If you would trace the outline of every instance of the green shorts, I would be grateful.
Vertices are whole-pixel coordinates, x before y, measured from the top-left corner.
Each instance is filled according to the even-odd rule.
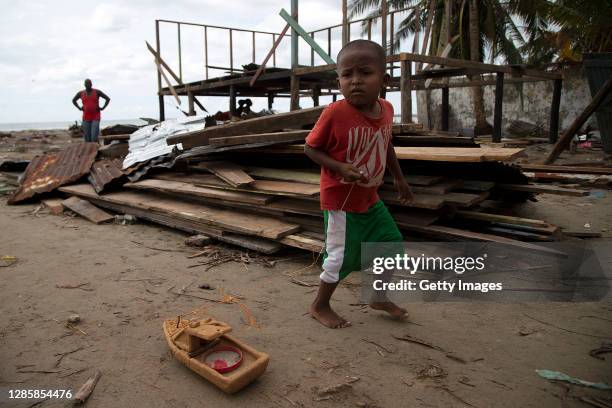
[[[403,238],[387,208],[382,201],[378,201],[364,213],[356,213],[337,210],[324,210],[324,217],[326,238],[322,269],[320,279],[327,283],[335,283],[344,278],[352,271],[361,270],[361,242],[402,242]]]

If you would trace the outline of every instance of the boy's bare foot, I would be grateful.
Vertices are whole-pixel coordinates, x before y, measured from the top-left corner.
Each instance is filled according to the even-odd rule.
[[[392,302],[388,301],[386,302],[373,302],[368,305],[373,309],[385,311],[394,319],[401,320],[407,317],[407,313],[406,309],[400,307]]]
[[[311,317],[315,319],[325,326],[332,329],[345,328],[351,326],[351,323],[342,318],[333,311],[329,306],[325,307],[317,307],[313,304],[310,308]]]

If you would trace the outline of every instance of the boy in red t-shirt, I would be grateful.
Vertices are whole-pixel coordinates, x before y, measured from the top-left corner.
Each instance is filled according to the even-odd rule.
[[[331,309],[329,301],[340,280],[352,271],[361,269],[361,242],[402,242],[403,238],[390,214],[378,196],[377,189],[382,182],[386,166],[390,170],[401,201],[412,201],[412,193],[404,178],[391,141],[392,134],[393,106],[388,102],[378,97],[380,91],[390,78],[385,69],[386,59],[384,49],[379,45],[369,40],[356,40],[344,45],[337,57],[338,86],[345,99],[332,103],[324,110],[316,124],[306,139],[305,154],[321,166],[320,195],[321,207],[324,212],[326,238],[324,258],[318,294],[310,309],[311,316],[329,328],[341,328],[351,326],[349,322],[339,316]],[[392,317],[402,318],[407,311],[386,299],[370,303],[371,308],[388,312]]]

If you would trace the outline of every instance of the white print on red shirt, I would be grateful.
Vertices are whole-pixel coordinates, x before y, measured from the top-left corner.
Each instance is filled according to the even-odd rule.
[[[346,162],[350,163],[359,169],[368,181],[364,183],[362,182],[357,182],[358,185],[365,187],[371,187],[380,185],[382,183],[386,165],[387,150],[391,137],[391,123],[380,128],[376,131],[371,127],[354,127],[349,130],[348,145],[346,157]]]

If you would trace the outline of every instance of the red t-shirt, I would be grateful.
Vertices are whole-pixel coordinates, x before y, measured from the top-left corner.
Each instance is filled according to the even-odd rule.
[[[91,92],[88,96],[85,90],[81,91],[81,95],[80,96],[82,101],[83,117],[83,121],[100,121],[101,117],[99,105],[99,96],[97,91],[92,88]]]
[[[360,213],[365,212],[379,200],[377,192],[378,186],[382,183],[386,165],[387,150],[392,136],[393,106],[385,99],[379,99],[381,114],[379,118],[368,118],[344,99],[328,105],[307,137],[306,142],[310,147],[323,151],[336,160],[343,162],[351,163],[361,171],[367,179],[366,183],[361,182],[351,183],[343,181],[340,175],[326,168],[321,167],[320,190],[320,197],[321,209],[328,210],[340,210]]]

